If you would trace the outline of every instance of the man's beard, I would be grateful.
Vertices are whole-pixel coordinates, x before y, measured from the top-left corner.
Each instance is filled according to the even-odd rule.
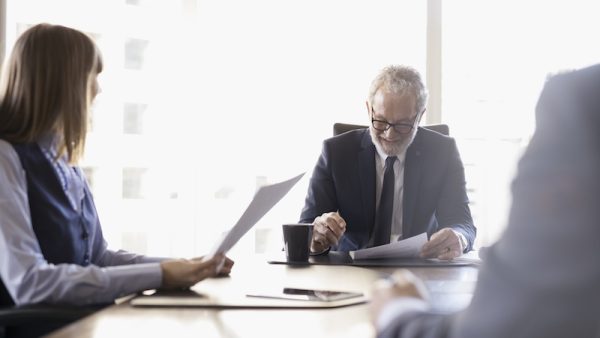
[[[396,142],[393,143],[389,142],[380,142],[380,141],[375,131],[371,125],[369,128],[370,135],[373,143],[377,145],[389,156],[398,156],[404,153],[413,141],[416,135],[417,129],[416,128],[408,134],[403,134],[401,138]],[[379,134],[383,136],[383,133]]]

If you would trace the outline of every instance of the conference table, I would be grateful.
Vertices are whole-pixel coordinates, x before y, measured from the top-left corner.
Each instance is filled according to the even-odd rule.
[[[337,265],[302,265],[270,264],[268,256],[259,254],[237,259],[231,276],[205,280],[197,284],[189,292],[195,296],[178,295],[178,300],[201,299],[218,299],[213,302],[206,302],[206,306],[191,305],[187,303],[152,306],[133,305],[137,300],[152,299],[152,291],[119,299],[117,303],[50,334],[49,337],[124,337],[128,336],[145,337],[163,336],[178,337],[326,337],[330,338],[375,337],[375,331],[371,323],[368,301],[375,281],[392,273],[397,267],[383,266],[372,267]],[[477,278],[477,265],[456,266],[412,266],[407,268],[423,280],[430,294],[431,307],[437,310],[452,312],[465,308],[470,302]],[[254,290],[279,289],[283,287],[362,292],[364,296],[358,304],[327,307],[312,307],[308,301],[283,301],[281,307],[274,306],[280,300],[245,297]]]

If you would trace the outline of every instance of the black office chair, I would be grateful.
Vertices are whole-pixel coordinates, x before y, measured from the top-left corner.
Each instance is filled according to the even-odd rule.
[[[49,305],[29,305],[20,307],[0,308],[0,338],[27,337],[38,337],[47,334],[97,311],[97,308],[92,309],[88,308],[51,306]]]
[[[340,123],[335,123],[333,127],[333,135],[335,136],[346,132],[352,130],[364,128],[369,127],[365,125],[360,125]],[[448,125],[444,124],[436,124],[432,125],[422,126],[424,128],[437,132],[444,135],[449,135],[449,129]]]
[[[105,306],[99,306],[84,307],[49,305],[36,305],[16,306],[12,305],[12,300],[5,289],[0,291],[0,338],[7,338],[38,337],[49,333],[95,312]],[[0,284],[0,289],[4,286]]]

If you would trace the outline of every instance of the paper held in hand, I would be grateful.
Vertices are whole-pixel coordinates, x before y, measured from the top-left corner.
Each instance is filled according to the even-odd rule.
[[[427,233],[424,232],[419,235],[388,244],[350,252],[349,253],[353,260],[368,259],[395,258],[411,258],[418,257],[422,247],[427,241]]]
[[[291,179],[278,183],[260,187],[245,211],[237,222],[216,244],[213,249],[204,259],[208,259],[219,253],[225,254],[238,242],[241,237],[255,225],[275,204],[281,200],[302,177],[305,174],[303,173]]]

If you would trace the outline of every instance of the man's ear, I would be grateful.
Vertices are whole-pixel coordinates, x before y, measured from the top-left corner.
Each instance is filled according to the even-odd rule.
[[[367,113],[369,118],[371,117],[371,112],[370,105],[368,101],[365,101],[365,104],[367,109]]]

